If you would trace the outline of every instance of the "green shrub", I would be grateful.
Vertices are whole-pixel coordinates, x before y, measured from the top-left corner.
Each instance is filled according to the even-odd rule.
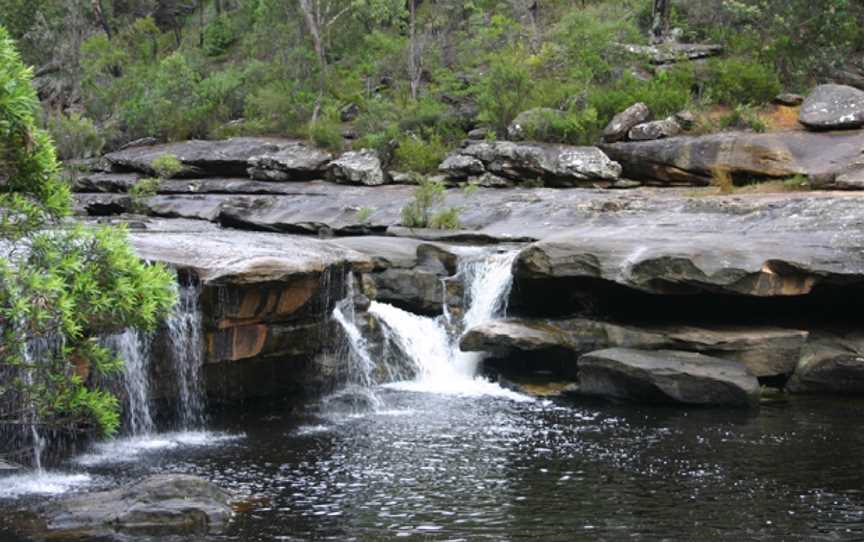
[[[721,117],[717,121],[717,126],[721,129],[750,129],[758,133],[763,133],[767,131],[767,125],[758,115],[756,111],[750,106],[744,105],[738,105],[729,113]]]
[[[162,178],[144,178],[135,183],[129,191],[132,204],[132,208],[134,212],[142,213],[146,211],[146,202],[152,197],[158,194],[162,182]]]
[[[778,76],[772,67],[749,60],[737,58],[717,59],[710,62],[710,74],[706,91],[710,100],[727,105],[767,103],[783,90]]]
[[[72,113],[68,116],[61,113],[56,115],[52,115],[47,118],[46,126],[54,141],[57,151],[58,157],[63,160],[81,159],[98,156],[104,147],[105,141],[99,130],[91,120],[77,113]]]
[[[657,118],[661,118],[685,109],[692,99],[692,91],[695,85],[695,76],[691,66],[683,65],[662,72],[652,79],[645,81],[628,74],[623,77],[607,88],[598,88],[593,90],[588,98],[588,105],[597,111],[599,123],[605,126],[613,116],[637,102],[645,102]]]
[[[449,207],[433,214],[430,221],[429,226],[434,229],[447,230],[456,230],[460,229],[461,225],[460,217],[461,209],[457,207]]]
[[[321,117],[317,121],[309,123],[307,129],[310,140],[318,147],[335,151],[342,151],[343,143],[342,131],[340,124],[332,118],[326,117]]]
[[[247,118],[258,122],[269,131],[279,131],[292,135],[300,135],[312,115],[317,97],[317,92],[303,86],[295,81],[276,81],[265,85],[252,92],[246,99],[245,114]]]
[[[367,207],[362,207],[357,210],[356,219],[362,223],[366,223],[370,219],[374,212],[374,209]]]
[[[402,225],[406,227],[417,228],[421,228],[430,227],[432,223],[433,211],[434,206],[443,203],[445,194],[445,185],[440,181],[434,181],[427,178],[422,178],[414,193],[414,199],[402,209]]]
[[[436,171],[450,149],[444,144],[440,136],[434,135],[427,141],[417,137],[408,135],[399,139],[394,155],[395,167],[403,170],[428,174]]]
[[[505,135],[508,127],[518,114],[527,109],[532,100],[533,80],[522,53],[500,54],[494,58],[481,85],[478,100],[481,121],[489,125],[500,135]]]
[[[207,56],[218,56],[224,54],[232,44],[236,41],[236,37],[232,28],[224,16],[220,16],[207,25],[204,31],[203,47],[204,51]]]
[[[153,160],[150,165],[154,172],[162,179],[168,179],[175,176],[183,170],[183,164],[174,154],[166,154],[158,157]]]
[[[522,126],[525,139],[544,142],[563,143],[582,145],[592,144],[596,141],[605,125],[599,121],[596,110],[590,107],[583,110],[571,112],[563,112],[551,110],[538,111],[531,119]]]

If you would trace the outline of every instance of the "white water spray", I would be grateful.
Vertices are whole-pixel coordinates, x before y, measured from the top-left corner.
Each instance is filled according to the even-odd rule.
[[[155,429],[150,404],[150,377],[151,355],[150,347],[151,337],[145,335],[138,330],[128,329],[122,333],[109,337],[107,343],[124,361],[124,369],[123,382],[126,400],[126,407],[125,412],[128,431],[131,435],[144,435],[152,433]]]
[[[387,387],[406,390],[474,396],[481,395],[497,395],[525,401],[525,396],[506,390],[476,374],[482,354],[462,352],[458,347],[460,335],[449,333],[445,325],[447,317],[430,318],[416,315],[383,303],[373,302],[368,311],[382,322],[385,332],[385,339],[396,347],[414,365],[415,373],[413,380],[391,383]],[[512,284],[512,268],[517,252],[508,252],[467,259],[459,263],[459,273],[465,285],[465,305],[466,309],[461,328],[465,330],[504,315]]]
[[[199,290],[191,286],[182,286],[179,291],[179,302],[173,314],[166,322],[170,349],[176,372],[179,399],[178,406],[178,416],[181,427],[185,429],[200,427],[204,421],[205,397],[202,379],[203,360],[202,325],[202,314],[199,301]]]

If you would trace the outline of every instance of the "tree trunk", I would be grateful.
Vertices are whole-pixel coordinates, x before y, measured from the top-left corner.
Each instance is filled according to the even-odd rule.
[[[110,41],[113,37],[112,30],[104,14],[101,3],[101,0],[92,0],[91,4],[94,14],[105,32]]]
[[[325,87],[327,67],[325,47],[322,38],[321,26],[319,18],[319,12],[313,4],[313,0],[298,0],[299,6],[305,19],[307,28],[313,41],[313,45],[319,64],[319,92],[313,112],[312,119],[312,123],[316,122],[320,111]]]
[[[663,43],[666,39],[669,33],[671,5],[671,0],[653,0],[651,38],[653,43],[658,44]]]
[[[418,98],[422,67],[420,65],[419,51],[416,24],[416,0],[409,0],[410,12],[410,28],[409,71],[411,96],[414,101]]]

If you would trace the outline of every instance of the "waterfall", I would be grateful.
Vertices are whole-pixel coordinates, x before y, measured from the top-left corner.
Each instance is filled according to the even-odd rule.
[[[482,360],[482,354],[464,353],[458,347],[461,332],[448,332],[447,313],[435,318],[424,317],[407,312],[385,303],[373,302],[368,311],[383,324],[385,341],[397,350],[413,364],[414,371],[413,380],[387,384],[390,388],[467,395],[500,395],[518,399],[525,399],[521,395],[502,389],[498,385],[476,376],[478,363]],[[465,285],[465,312],[458,330],[464,330],[504,315],[512,285],[512,266],[517,254],[514,252],[487,254],[478,257],[467,258],[459,263],[458,275]]]
[[[202,323],[202,314],[199,301],[200,293],[196,286],[180,286],[179,291],[179,302],[174,312],[166,321],[170,353],[176,373],[178,396],[178,416],[180,428],[187,429],[199,427],[205,422],[205,396],[202,378],[203,360]]]
[[[155,428],[151,412],[150,397],[151,338],[134,329],[127,329],[124,333],[107,338],[107,345],[115,351],[124,361],[123,385],[126,399],[125,419],[130,435],[144,435],[152,433]]]

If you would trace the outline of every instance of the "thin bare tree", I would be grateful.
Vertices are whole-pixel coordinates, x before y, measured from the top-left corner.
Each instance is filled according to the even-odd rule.
[[[319,92],[313,112],[312,123],[316,122],[320,113],[325,87],[328,67],[327,58],[327,38],[332,25],[352,9],[351,3],[343,0],[296,0],[305,20],[307,30],[310,35],[319,65]]]

